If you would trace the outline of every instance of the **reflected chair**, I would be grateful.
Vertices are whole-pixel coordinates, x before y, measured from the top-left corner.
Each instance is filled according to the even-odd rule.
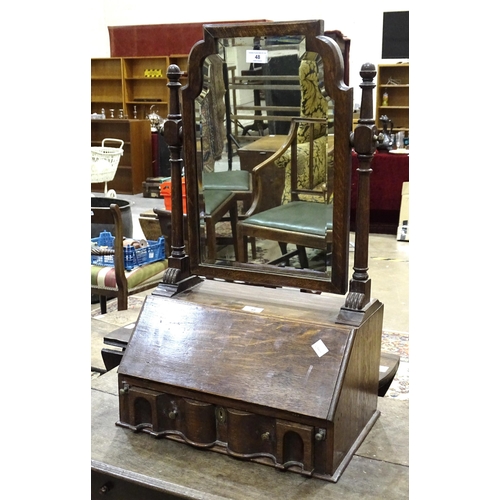
[[[308,267],[305,248],[314,248],[327,250],[328,244],[332,239],[332,225],[333,213],[331,183],[328,174],[331,170],[332,162],[327,162],[327,140],[316,141],[311,134],[307,149],[297,142],[298,124],[305,121],[311,125],[327,122],[320,119],[293,119],[291,129],[286,142],[279,151],[254,169],[254,175],[259,175],[267,165],[274,163],[286,152],[290,153],[287,177],[291,185],[287,191],[289,198],[283,200],[282,204],[268,210],[249,212],[246,218],[238,222],[237,230],[239,247],[238,254],[240,262],[247,262],[249,237],[276,241],[280,245],[283,255],[272,263],[288,262],[293,255],[298,255],[301,267]],[[314,158],[324,157],[324,171],[317,168]],[[258,205],[261,183],[257,183],[257,190],[254,207]],[[287,244],[294,244],[297,249],[287,253]]]
[[[333,211],[332,203],[333,195],[333,137],[328,137],[327,132],[328,103],[322,94],[319,84],[318,68],[315,55],[306,53],[300,64],[299,71],[299,78],[301,90],[301,117],[292,119],[290,132],[284,145],[273,155],[254,169],[252,174],[255,178],[253,203],[245,218],[238,225],[238,235],[240,243],[239,255],[244,263],[247,259],[246,246],[248,237],[267,239],[278,241],[284,257],[275,262],[288,261],[292,255],[298,254],[301,267],[308,267],[305,247],[324,249],[331,238]],[[281,205],[261,212],[259,206],[264,195],[265,186],[261,179],[265,172],[273,163],[285,171],[284,186]],[[288,243],[296,245],[297,249],[290,254],[287,250]]]
[[[236,200],[242,200],[245,212],[249,208],[252,198],[252,185],[250,173],[244,170],[226,170],[228,171],[204,172],[202,174],[202,182],[204,191],[213,190],[219,190],[230,191],[235,194]]]
[[[225,220],[225,216],[229,213],[232,235],[230,243],[234,244],[235,256],[238,261],[238,251],[236,240],[238,215],[236,195],[230,191],[216,190],[203,191],[203,205],[200,218],[203,228],[202,244],[206,249],[206,259],[208,263],[214,263],[217,258],[217,245],[221,240],[216,233],[216,224]],[[172,221],[171,212],[163,209],[156,208],[152,210],[158,217],[162,233],[166,239],[167,255],[169,255],[172,249],[171,244],[171,235]],[[187,218],[184,214],[184,241],[187,241]]]
[[[117,297],[119,311],[128,309],[128,296],[135,294],[154,287],[161,282],[168,265],[167,258],[126,271],[123,255],[123,226],[121,213],[118,205],[112,203],[109,207],[97,208],[93,207],[91,217],[93,223],[110,225],[114,226],[111,232],[114,236],[114,244],[113,253],[114,267],[91,265],[91,293],[99,296],[101,313],[105,314],[107,310],[107,297]]]

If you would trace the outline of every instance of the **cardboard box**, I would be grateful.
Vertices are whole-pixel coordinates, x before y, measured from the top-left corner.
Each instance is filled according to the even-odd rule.
[[[402,194],[400,212],[398,228],[397,233],[397,241],[409,241],[409,182],[404,182],[402,188]]]

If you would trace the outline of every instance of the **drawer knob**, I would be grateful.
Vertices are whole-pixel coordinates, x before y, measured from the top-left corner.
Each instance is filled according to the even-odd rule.
[[[110,482],[108,482],[99,488],[99,493],[100,495],[104,495],[111,491],[113,488],[113,484]]]
[[[326,437],[326,433],[325,429],[319,429],[315,436],[316,441],[323,441]]]
[[[269,432],[265,432],[261,435],[261,439],[264,441],[269,441],[270,437],[270,433]]]
[[[178,414],[178,411],[175,409],[174,409],[170,411],[168,415],[170,419],[174,420],[174,418],[175,420]]]
[[[120,388],[119,393],[122,395],[124,395],[128,393],[130,388],[129,384],[125,383],[124,383],[122,388]]]

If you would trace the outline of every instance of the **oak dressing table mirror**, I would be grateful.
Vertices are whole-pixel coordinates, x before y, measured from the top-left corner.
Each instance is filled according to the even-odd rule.
[[[181,89],[174,66],[169,68],[171,92],[170,118],[165,125],[165,134],[171,150],[173,192],[177,182],[180,191],[181,164],[184,168],[187,196],[187,219],[172,213],[174,240],[177,232],[177,241],[170,260],[172,268],[165,281],[170,285],[195,276],[270,286],[287,287],[344,295],[348,292],[345,309],[359,311],[371,305],[370,280],[368,275],[369,165],[376,146],[372,96],[374,65],[362,67],[363,84],[361,119],[356,130],[352,133],[353,92],[344,83],[344,64],[339,46],[330,38],[323,35],[323,21],[315,20],[294,22],[225,24],[204,25],[204,38],[192,48],[189,59],[188,84]],[[328,192],[323,201],[331,208],[326,221],[322,248],[315,250],[316,266],[289,265],[288,259],[278,265],[265,263],[271,259],[237,257],[237,246],[241,233],[227,221],[224,230],[232,240],[224,252],[214,257],[214,252],[207,252],[207,246],[216,244],[215,224],[223,218],[204,220],[207,197],[213,206],[214,192],[205,186],[205,179],[215,170],[232,174],[247,173],[232,169],[232,157],[239,126],[244,129],[235,110],[238,104],[258,94],[260,106],[241,106],[257,126],[260,133],[279,140],[273,158],[249,172],[252,190],[248,198],[240,198],[241,190],[235,196],[236,200],[253,201],[249,211],[239,209],[240,230],[248,215],[284,202],[285,168],[276,167],[288,152],[286,147],[287,134],[294,119],[307,114],[309,105],[301,95],[308,92],[307,81],[305,91],[299,75],[303,63],[313,61],[317,70],[318,92],[326,104],[326,125],[323,129],[325,176],[323,187]],[[353,144],[360,161],[354,272],[349,282],[349,245],[351,170],[351,152]],[[279,100],[295,92],[295,106],[279,105]],[[263,240],[264,251],[276,252],[277,244]],[[174,207],[181,198],[174,193],[172,203]],[[187,235],[187,249],[182,235]],[[182,148],[184,163],[180,160]],[[255,200],[260,191],[261,199]],[[255,238],[250,241],[255,246]]]
[[[371,297],[367,268],[370,162],[376,147],[371,93],[375,74],[373,64],[362,68],[363,94],[360,124],[352,134],[352,90],[343,83],[344,68],[341,51],[333,40],[324,36],[322,20],[275,23],[204,24],[204,38],[193,47],[189,56],[187,85],[181,89],[179,67],[169,66],[170,106],[164,132],[170,151],[172,179],[172,249],[164,281],[146,300],[118,370],[120,416],[117,425],[242,459],[334,482],[338,480],[360,444],[380,415],[377,406],[383,304]],[[315,204],[325,232],[316,238],[323,263],[317,269],[285,261],[284,266],[259,261],[253,257],[253,243],[261,244],[250,226],[263,214],[301,202],[292,199],[261,210],[262,190],[270,186],[280,189],[271,176],[263,177],[260,171],[270,167],[293,148],[283,178],[290,174],[290,192],[300,191],[294,178],[299,170],[299,134],[306,136],[310,153],[318,144],[327,176],[317,191],[314,173],[306,181],[325,199]],[[231,154],[224,156],[238,135],[236,128],[215,129],[220,122],[235,125],[234,109],[218,108],[231,81],[235,86],[233,100],[249,90],[251,115],[240,128],[253,127],[263,136],[283,136],[276,152],[251,170],[251,198],[235,185],[223,190],[206,174],[239,172],[231,166]],[[359,199],[353,277],[348,278],[351,159],[352,141],[360,159]],[[327,116],[306,116],[300,74],[304,67],[313,68]],[[225,222],[234,255],[214,251],[215,225]],[[271,95],[274,90],[281,98],[289,85],[300,91],[299,109],[288,103],[280,107]],[[287,57],[300,71],[296,74],[272,73],[270,61]],[[183,215],[181,183],[185,173],[187,214]],[[287,191],[285,181],[276,200],[282,201]],[[298,239],[295,246],[305,247],[311,239]],[[215,79],[228,85],[222,91],[214,86]],[[286,233],[283,229],[276,239],[279,244]],[[187,222],[187,251],[184,231]],[[247,247],[240,245],[245,234]]]
[[[284,286],[343,294],[347,291],[348,275],[350,170],[352,111],[352,90],[343,84],[343,61],[339,48],[329,38],[322,36],[322,21],[313,22],[225,25],[205,25],[205,39],[193,48],[190,55],[187,86],[182,89],[183,144],[188,198],[188,240],[191,271],[198,275],[257,284]],[[216,141],[218,118],[208,122],[213,133],[211,138],[207,138],[204,116],[204,108],[217,112],[217,108],[224,110],[222,99],[210,105],[205,105],[208,99],[218,100],[214,82],[223,81],[220,75],[217,79],[217,68],[227,67],[229,92],[225,96],[233,108],[241,102],[256,104],[251,100],[255,92],[260,93],[262,106],[250,106],[243,116],[256,122],[267,136],[282,138],[277,144],[277,150],[285,143],[292,118],[301,116],[299,69],[303,60],[311,61],[317,66],[319,90],[327,104],[327,126],[323,127],[323,145],[329,140],[333,164],[328,181],[335,201],[327,200],[332,209],[331,221],[334,236],[328,245],[326,227],[324,233],[324,248],[329,247],[317,269],[298,269],[292,265],[268,265],[263,258],[238,262],[234,251],[227,252],[213,261],[207,260],[202,235],[203,223],[198,214],[203,214],[206,191],[203,184],[204,174],[215,168],[206,161],[214,159],[206,153],[208,140]],[[263,189],[264,204],[274,197],[274,205],[281,202],[285,172],[270,161],[265,173],[250,172],[252,178],[254,199],[258,189]],[[232,149],[231,136],[226,134],[218,152]],[[277,245],[267,245],[268,253],[276,253]],[[229,170],[222,160],[221,170]],[[249,136],[237,138],[240,143]],[[288,103],[283,97],[288,94],[290,98]],[[279,97],[286,103],[280,106]],[[232,119],[241,121],[237,114]]]

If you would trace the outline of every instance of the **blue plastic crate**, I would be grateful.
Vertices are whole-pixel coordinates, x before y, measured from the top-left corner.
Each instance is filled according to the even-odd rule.
[[[157,261],[165,259],[165,241],[164,237],[160,237],[157,242],[148,240],[148,247],[135,248],[131,245],[123,248],[125,270],[129,271],[135,268]],[[91,254],[91,264],[99,266],[114,267],[114,255],[95,255]],[[90,242],[94,242],[99,246],[106,246],[113,250],[114,238],[108,231],[104,231],[96,238],[92,238]]]

